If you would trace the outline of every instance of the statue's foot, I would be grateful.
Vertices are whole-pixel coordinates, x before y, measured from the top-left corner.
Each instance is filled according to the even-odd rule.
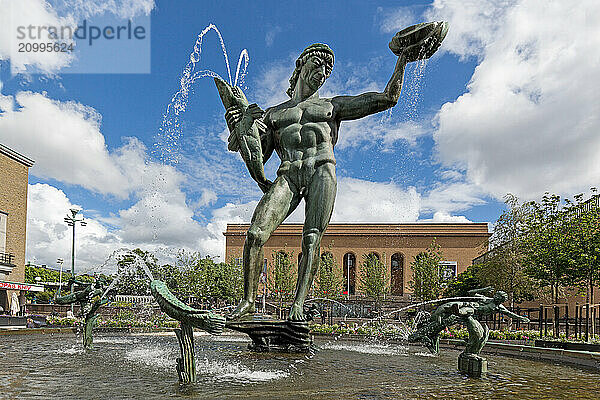
[[[301,305],[294,303],[291,308],[290,311],[288,318],[289,321],[299,322],[303,322],[307,320],[306,319],[303,312],[303,308]]]
[[[254,302],[248,302],[250,301],[243,299],[237,307],[231,314],[227,316],[227,320],[236,320],[241,318],[248,314],[252,314],[256,311],[255,310]]]

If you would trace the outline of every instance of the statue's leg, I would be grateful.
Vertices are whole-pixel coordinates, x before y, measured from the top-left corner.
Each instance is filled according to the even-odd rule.
[[[318,269],[320,258],[319,250],[322,236],[329,223],[333,209],[337,187],[335,172],[335,165],[330,162],[317,167],[305,197],[306,204],[302,243],[302,258],[299,267],[295,298],[288,319],[294,321],[304,321],[303,304]]]
[[[466,325],[469,335],[467,343],[464,354],[471,354],[478,355],[486,341],[486,332],[484,328],[481,323],[471,316],[469,316],[466,321]]]
[[[255,311],[254,304],[257,292],[259,279],[263,266],[264,253],[263,246],[276,228],[280,225],[290,212],[297,207],[301,197],[293,191],[290,182],[283,176],[279,176],[269,190],[260,201],[254,212],[244,245],[243,254],[244,284],[244,298],[228,319],[235,319]]]
[[[483,348],[485,344],[486,344],[489,337],[489,330],[488,326],[484,323],[485,324],[481,324],[483,328],[483,335],[476,349],[476,354],[479,354]]]
[[[92,316],[87,318],[86,317],[84,321],[83,338],[83,344],[84,348],[91,348],[93,341],[93,328],[95,324],[97,318],[97,314]]]

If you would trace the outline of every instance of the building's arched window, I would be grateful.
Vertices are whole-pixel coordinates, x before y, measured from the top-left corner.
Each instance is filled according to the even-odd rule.
[[[344,255],[343,260],[343,275],[344,279],[343,288],[344,286],[343,292],[350,295],[354,295],[356,286],[356,256],[352,253],[349,252]]]
[[[393,295],[403,295],[404,283],[404,256],[400,253],[396,253],[391,256],[391,283],[390,281],[391,293]]]
[[[298,264],[298,268],[301,264],[302,257],[302,253],[301,251],[298,255],[297,262]]]

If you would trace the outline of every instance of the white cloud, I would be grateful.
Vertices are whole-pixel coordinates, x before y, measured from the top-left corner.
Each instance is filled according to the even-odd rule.
[[[472,222],[464,216],[459,216],[451,215],[447,213],[442,211],[434,212],[433,218],[421,220],[423,222],[429,222],[452,223],[467,223]]]
[[[269,47],[273,45],[275,38],[278,34],[282,32],[282,28],[280,26],[276,26],[269,29],[268,30],[265,36],[265,43],[267,47]]]
[[[391,223],[416,221],[419,215],[420,203],[420,196],[414,187],[405,189],[392,182],[384,183],[367,181],[354,178],[344,177],[338,179],[338,192],[331,222],[382,222]]]
[[[409,6],[391,9],[380,7],[377,9],[376,20],[376,24],[383,33],[396,33],[398,31],[416,23],[416,7]]]
[[[375,115],[361,119],[352,121],[342,122],[339,132],[337,147],[341,149],[372,145],[376,145],[381,147],[383,151],[392,151],[394,148],[393,144],[399,140],[404,140],[410,145],[414,146],[418,137],[423,136],[426,132],[425,128],[420,124],[414,121],[399,121],[391,120],[385,116],[379,115]]]
[[[118,168],[108,151],[100,129],[101,117],[94,109],[75,102],[61,102],[50,99],[43,94],[28,92],[20,92],[13,98],[18,107],[7,108],[11,105],[4,95],[3,108],[0,114],[0,129],[3,143],[32,158],[37,162],[30,172],[37,177],[52,178],[66,183],[75,184],[97,192],[110,194],[121,197],[127,197],[129,189],[129,182],[123,171]]]
[[[55,265],[56,259],[62,257],[65,261],[65,267],[70,267],[72,230],[62,221],[69,209],[75,206],[67,197],[64,192],[46,184],[29,185],[28,194],[27,250],[26,259],[40,264]],[[105,226],[84,214],[88,226],[83,227],[76,225],[76,272],[87,271],[102,263],[110,253],[121,244],[119,238],[107,230]]]
[[[450,51],[462,57],[474,56],[478,57],[482,56],[488,44],[498,39],[499,32],[505,23],[507,13],[519,0],[435,0],[430,9],[425,12],[425,20],[443,20],[449,22],[449,30],[440,51]]]
[[[546,191],[569,195],[596,185],[600,170],[600,135],[600,97],[596,89],[600,86],[600,26],[595,22],[600,16],[600,3],[593,0],[577,2],[548,2],[539,0],[503,1],[473,2],[438,0],[429,13],[430,18],[449,20],[450,28],[444,47],[463,57],[477,55],[480,59],[465,93],[455,101],[444,105],[438,113],[435,137],[440,161],[445,165],[464,169],[470,181],[499,198],[510,191],[525,199],[538,197]]]
[[[251,85],[251,90],[248,100],[251,102],[255,102],[264,109],[281,103],[290,100],[286,93],[289,86],[289,80],[294,69],[295,60],[299,54],[294,55],[290,55],[287,59],[270,64],[261,71],[256,79],[252,80]]]
[[[458,211],[463,211],[477,205],[482,205],[486,203],[484,199],[484,192],[476,185],[463,181],[453,181],[449,182],[439,182],[433,185],[433,186],[422,199],[422,203],[421,212],[426,213],[434,213],[438,212],[447,213]]]
[[[94,15],[100,15],[108,12],[116,15],[122,18],[132,18],[139,15],[148,15],[154,7],[154,0],[50,0],[54,7],[61,13],[77,16],[79,18],[88,18]]]

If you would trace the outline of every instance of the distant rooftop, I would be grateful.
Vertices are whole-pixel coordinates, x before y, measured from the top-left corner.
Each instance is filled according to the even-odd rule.
[[[489,236],[488,227],[488,223],[453,223],[414,222],[410,223],[394,223],[390,224],[376,223],[330,223],[324,235],[341,235],[346,236],[350,235],[387,236],[443,236],[447,235],[456,236]],[[272,235],[291,235],[300,234],[302,231],[303,224],[293,224],[281,224]],[[249,224],[228,224],[224,236],[234,236],[245,235],[249,227]]]
[[[28,167],[32,167],[34,165],[35,161],[1,144],[0,145],[0,154],[3,154],[12,159],[23,164],[24,165]]]

